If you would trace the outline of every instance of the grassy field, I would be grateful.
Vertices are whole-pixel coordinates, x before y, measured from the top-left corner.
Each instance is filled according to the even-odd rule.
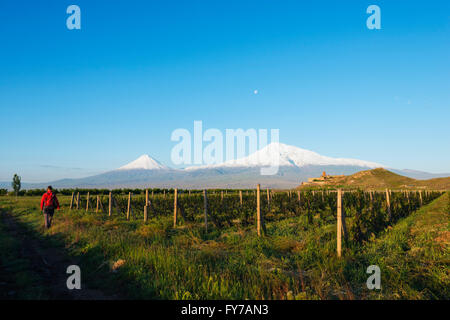
[[[39,197],[0,197],[0,247],[1,251],[0,266],[5,272],[0,273],[0,298],[21,299],[57,299],[66,286],[63,271],[53,279],[39,269],[53,263],[49,259],[55,255],[60,258],[55,262],[59,269],[74,262],[82,268],[82,284],[91,291],[84,298],[166,299],[450,299],[449,237],[450,233],[449,214],[450,204],[449,195],[445,194],[361,245],[345,243],[342,258],[336,258],[336,227],[334,223],[322,224],[317,216],[311,224],[305,214],[267,223],[267,236],[257,237],[254,226],[233,226],[219,229],[212,227],[206,235],[202,225],[188,224],[173,228],[172,216],[153,217],[145,224],[140,220],[126,221],[123,216],[110,218],[105,215],[67,209],[70,197],[59,197],[65,209],[55,214],[54,225],[50,230],[44,230],[42,214],[39,209]],[[368,290],[366,268],[370,265],[378,265],[381,269],[381,290]],[[48,281],[53,281],[50,289]]]

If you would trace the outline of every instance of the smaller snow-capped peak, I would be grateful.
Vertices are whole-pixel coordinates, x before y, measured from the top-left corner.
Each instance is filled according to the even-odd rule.
[[[119,168],[116,170],[133,170],[137,169],[148,170],[167,169],[169,168],[162,164],[158,161],[152,158],[149,155],[145,154],[135,160],[126,165]]]

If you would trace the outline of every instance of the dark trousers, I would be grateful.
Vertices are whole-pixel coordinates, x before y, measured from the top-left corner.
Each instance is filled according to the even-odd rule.
[[[43,212],[44,216],[44,221],[46,229],[51,227],[52,219],[53,219],[54,209],[46,208],[44,208]]]

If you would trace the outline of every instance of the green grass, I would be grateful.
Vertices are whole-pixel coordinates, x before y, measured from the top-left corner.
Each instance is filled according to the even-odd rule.
[[[355,259],[379,266],[383,272],[382,285],[382,291],[378,294],[371,294],[370,298],[407,299],[450,299],[450,293],[450,235],[450,211],[447,206],[450,200],[449,194],[444,194],[443,196],[399,222],[391,231],[384,236],[369,243],[362,254],[356,255]]]
[[[45,299],[48,297],[43,280],[34,272],[29,260],[22,255],[20,236],[16,234],[11,234],[7,232],[8,228],[4,217],[4,213],[0,209],[0,271],[0,300],[19,299]]]
[[[206,235],[201,225],[189,224],[173,229],[172,218],[168,216],[150,219],[147,224],[135,220],[127,221],[121,217],[109,218],[105,215],[78,211],[56,213],[54,227],[49,231],[42,229],[43,219],[38,207],[39,197],[20,197],[16,203],[13,197],[0,197],[0,206],[11,213],[43,239],[71,255],[79,258],[84,280],[90,287],[108,293],[119,292],[122,297],[141,299],[392,299],[449,299],[448,239],[445,245],[439,237],[449,231],[448,195],[444,195],[398,223],[362,246],[346,243],[343,259],[336,258],[336,224],[321,225],[319,217],[310,225],[304,215],[267,224],[267,236],[258,239],[254,226],[244,227],[236,226],[219,230],[212,227]],[[366,267],[375,263],[382,269],[382,290],[374,292],[366,288]],[[14,248],[14,241],[2,230],[0,236],[11,239],[11,244],[2,244]],[[113,266],[120,258],[126,262],[115,271]],[[61,197],[61,202],[67,206],[69,197]],[[29,292],[36,298],[46,298],[36,292]],[[17,285],[17,291],[22,292],[23,288]]]

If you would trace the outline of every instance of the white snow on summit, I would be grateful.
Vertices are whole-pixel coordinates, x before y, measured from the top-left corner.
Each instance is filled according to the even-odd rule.
[[[163,169],[167,169],[169,168],[162,164],[158,161],[145,154],[141,156],[137,159],[133,161],[128,164],[117,169],[118,170],[128,170],[143,169],[148,170]]]
[[[276,166],[294,166],[301,167],[309,165],[338,165],[367,167],[370,168],[385,167],[385,166],[377,163],[354,159],[326,157],[312,151],[280,143],[271,143],[265,147],[246,157],[234,160],[229,160],[220,164],[207,165],[185,168],[189,170],[214,168],[229,167],[253,167]]]

